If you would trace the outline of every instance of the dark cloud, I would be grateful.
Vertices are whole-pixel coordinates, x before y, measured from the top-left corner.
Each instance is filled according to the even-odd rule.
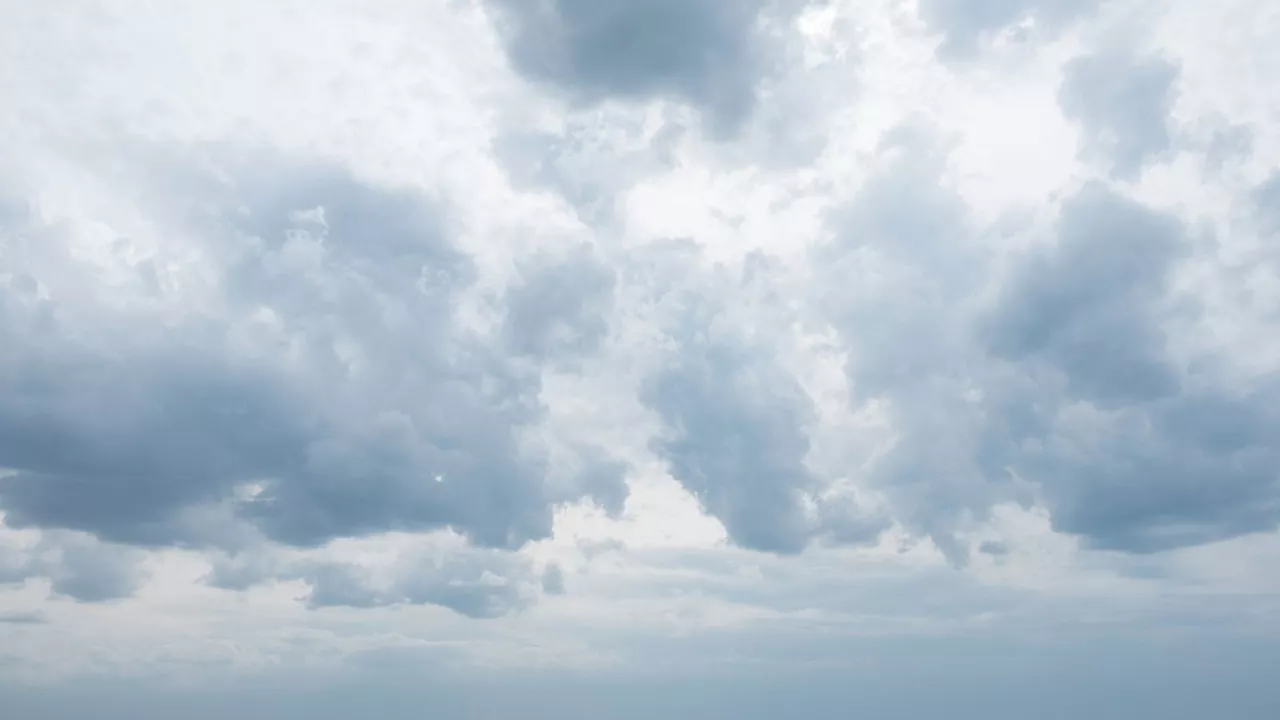
[[[56,559],[44,563],[43,573],[50,578],[52,592],[83,602],[102,602],[129,597],[147,580],[138,553],[132,549],[109,545],[84,537],[69,537],[61,540],[56,550]]]
[[[551,506],[541,454],[517,438],[540,414],[538,373],[504,357],[508,341],[527,353],[547,355],[583,347],[602,329],[593,315],[610,280],[584,256],[534,272],[515,290],[503,342],[478,335],[453,317],[456,298],[474,276],[468,258],[448,241],[447,218],[434,204],[411,192],[369,185],[336,168],[256,158],[250,161],[225,160],[217,173],[202,173],[194,163],[152,169],[159,181],[138,191],[164,231],[189,240],[212,277],[213,303],[163,320],[118,302],[93,268],[71,254],[62,229],[9,225],[0,263],[14,277],[0,288],[0,344],[13,350],[0,356],[0,465],[16,472],[0,479],[0,502],[10,526],[79,529],[106,540],[145,545],[231,545],[225,526],[193,521],[204,509],[221,507],[273,540],[300,546],[392,530],[454,529],[481,546],[511,548],[551,532]],[[68,594],[93,595],[125,590],[82,577],[82,572],[59,581]],[[182,308],[154,285],[137,284],[163,307]],[[576,299],[560,285],[577,281],[587,299]],[[143,260],[136,272],[156,274],[156,264]],[[562,326],[579,334],[565,340]]]
[[[979,551],[987,555],[994,557],[1001,557],[1009,554],[1009,546],[1005,543],[1001,541],[984,541],[979,546]]]
[[[1137,176],[1145,165],[1169,150],[1172,140],[1169,126],[1180,71],[1178,66],[1161,57],[1136,57],[1124,51],[1105,51],[1072,59],[1067,65],[1059,92],[1059,103],[1065,115],[1080,124],[1083,135],[1082,156],[1099,160],[1114,176],[1129,179]]]
[[[769,69],[772,47],[758,26],[764,16],[787,17],[804,3],[793,0],[745,0],[738,2],[703,0],[489,0],[513,66],[527,77],[556,86],[577,102],[587,103],[613,98],[679,97],[700,109],[717,131],[734,130],[754,107],[756,83]]]
[[[1280,453],[1272,439],[1280,428],[1273,386],[1235,387],[1205,372],[1189,372],[1173,364],[1163,329],[1178,319],[1166,310],[1167,278],[1186,247],[1183,227],[1178,221],[1093,184],[1063,204],[1054,247],[1042,254],[1032,254],[1014,274],[988,325],[991,348],[1000,357],[1017,361],[1019,371],[1038,380],[1040,425],[1009,438],[1009,464],[1020,475],[1039,484],[1050,507],[1054,526],[1102,547],[1142,552],[1192,545],[1273,527],[1280,515],[1280,486],[1275,469]]]
[[[1159,399],[1177,391],[1179,380],[1165,353],[1164,338],[1154,306],[1164,296],[1166,275],[1185,243],[1180,222],[1119,197],[1100,185],[1090,185],[1063,204],[1056,243],[1048,252],[1031,256],[1010,283],[988,327],[990,348],[999,356],[1020,360],[1045,360],[1063,373],[1074,396],[1108,407],[1135,401]]]
[[[1204,543],[1274,528],[1280,518],[1280,485],[1275,468],[1280,456],[1273,439],[1280,428],[1276,408],[1277,393],[1272,391],[1237,398],[1221,391],[1166,400],[1147,407],[1131,407],[1102,420],[1100,429],[1087,433],[1061,431],[1050,446],[1022,455],[1019,468],[1045,486],[1056,529],[1080,535],[1097,547],[1138,552],[1150,552]]]
[[[589,246],[581,246],[558,258],[540,258],[522,269],[521,279],[508,289],[504,301],[506,308],[503,331],[507,346],[513,353],[549,360],[574,358],[593,351],[608,331],[608,317],[615,280],[613,272],[596,257]]]
[[[671,364],[649,380],[643,391],[643,401],[662,418],[667,434],[654,442],[654,450],[670,464],[672,475],[699,500],[705,511],[722,522],[731,540],[744,548],[783,553],[800,552],[808,542],[812,529],[804,510],[803,493],[817,488],[818,480],[803,463],[810,447],[806,427],[815,418],[811,399],[793,377],[772,363],[768,354],[731,340],[700,340],[693,337],[685,342]]]
[[[133,548],[103,543],[85,534],[55,531],[46,534],[31,548],[0,546],[0,585],[19,584],[32,579],[47,579],[54,594],[85,602],[105,602],[131,596],[147,578],[139,553]]]
[[[1106,0],[972,0],[961,2],[954,0],[919,0],[919,13],[929,26],[942,35],[941,54],[949,59],[964,59],[972,56],[986,43],[1002,32],[1029,20],[1037,32],[1052,32],[1071,22],[1094,12]]]
[[[1169,276],[1189,255],[1191,244],[1180,220],[1139,204],[1100,184],[1090,184],[1063,200],[1048,239],[1021,253],[1004,276],[982,246],[989,239],[941,182],[941,153],[918,129],[899,131],[882,149],[878,169],[846,207],[833,215],[837,239],[816,256],[826,278],[825,309],[849,350],[847,369],[855,405],[877,402],[893,426],[894,445],[868,465],[866,481],[886,496],[892,514],[908,531],[930,537],[953,562],[965,562],[970,551],[960,537],[969,524],[983,521],[998,502],[1047,504],[1055,527],[1099,547],[1138,552],[1187,546],[1273,527],[1280,516],[1276,437],[1275,387],[1265,381],[1247,383],[1205,367],[1185,367],[1175,360],[1167,338],[1188,320],[1170,286]]]
[[[623,512],[629,493],[627,478],[629,467],[626,463],[612,458],[598,450],[587,450],[582,452],[579,466],[574,479],[573,494],[589,497],[596,503],[611,517],[617,518]]]

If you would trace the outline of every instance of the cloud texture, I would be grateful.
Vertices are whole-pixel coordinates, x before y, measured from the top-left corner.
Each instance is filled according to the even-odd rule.
[[[1280,59],[1268,38],[1277,20],[1258,1],[324,0],[306,5],[0,2],[0,688],[133,676],[121,713],[172,683],[340,678],[354,698],[399,697],[417,674],[459,689],[497,672],[511,689],[510,703],[564,704],[533,688],[560,687],[576,672],[616,694],[582,695],[592,714],[670,690],[671,708],[710,717],[776,708],[796,696],[806,715],[855,706],[841,678],[860,678],[862,712],[887,713],[875,690],[919,680],[912,660],[966,679],[996,697],[1005,673],[1036,689],[1002,712],[1028,711],[1102,681],[1088,667],[1111,667],[1130,682],[1114,690],[1116,709],[1191,717],[1152,688],[1203,676],[1218,697],[1239,679],[1231,717],[1258,717],[1267,684],[1246,671],[1274,659],[1278,587],[1262,569],[1280,557],[1280,99],[1260,78]],[[441,717],[493,716],[501,698],[472,705],[441,691]],[[711,702],[692,682],[761,689],[757,701]],[[20,718],[56,712],[54,699],[28,691]],[[1238,671],[1210,674],[1196,658],[1216,656]],[[940,697],[963,698],[965,682],[939,683]]]

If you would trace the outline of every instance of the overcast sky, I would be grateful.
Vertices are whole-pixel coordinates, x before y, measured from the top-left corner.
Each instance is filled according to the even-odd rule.
[[[1280,84],[1280,4],[1253,0],[0,0],[0,715],[6,719],[559,718],[1252,719],[1280,714]]]

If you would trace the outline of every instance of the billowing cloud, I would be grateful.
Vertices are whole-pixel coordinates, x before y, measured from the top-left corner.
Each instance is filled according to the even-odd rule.
[[[851,350],[848,369],[854,402],[885,401],[898,437],[890,451],[875,462],[872,478],[894,502],[898,517],[925,532],[955,561],[966,560],[969,551],[956,537],[970,519],[986,517],[993,504],[1040,495],[1051,508],[1054,526],[1100,547],[1145,552],[1197,544],[1276,527],[1275,428],[1271,381],[1239,386],[1181,366],[1169,345],[1167,333],[1186,324],[1170,285],[1171,273],[1192,249],[1188,231],[1177,218],[1145,207],[1102,185],[1090,184],[1063,200],[1050,233],[1002,275],[980,255],[979,235],[958,199],[939,187],[937,156],[926,136],[906,133],[886,149],[885,166],[835,218],[840,241],[821,255],[834,284],[854,273],[865,282],[830,296],[829,307]],[[993,304],[984,306],[985,287],[995,287]]]
[[[1108,171],[1122,178],[1132,178],[1147,164],[1169,150],[1173,141],[1170,126],[1179,70],[1177,66],[1162,57],[1139,58],[1122,51],[1104,51],[1073,59],[1067,64],[1059,91],[1059,100],[1065,116],[1079,123],[1084,137],[1081,153],[1087,158],[1101,161]]]
[[[1050,497],[1055,526],[1106,547],[1142,551],[1199,543],[1274,527],[1277,520],[1274,434],[1277,428],[1273,383],[1233,387],[1207,373],[1179,367],[1166,342],[1166,328],[1179,322],[1169,307],[1171,265],[1188,249],[1185,231],[1174,218],[1156,213],[1100,187],[1091,185],[1063,204],[1054,248],[1029,258],[1006,287],[990,324],[990,346],[999,356],[1015,360],[1044,387],[1060,387],[1061,397],[1039,397],[1043,426],[1018,438],[1022,457],[1012,465],[1019,474],[1042,485]]]
[[[611,98],[632,99],[667,96],[686,101],[703,111],[714,129],[722,132],[734,129],[754,107],[756,83],[770,70],[773,48],[761,24],[775,14],[785,18],[801,4],[792,0],[754,0],[726,3],[709,0],[540,0],[533,2],[490,0],[513,66],[524,75],[558,88],[576,102],[592,102]]]
[[[237,168],[225,184],[201,175],[163,196],[162,212],[179,219],[164,231],[188,234],[203,266],[213,273],[208,304],[165,320],[100,304],[109,288],[91,279],[94,266],[73,256],[67,231],[50,225],[7,226],[8,281],[3,296],[5,346],[20,350],[5,355],[0,408],[0,461],[13,472],[0,483],[9,526],[81,530],[111,541],[149,545],[227,544],[200,523],[200,507],[228,504],[234,517],[284,544],[315,545],[337,537],[401,530],[457,529],[481,546],[514,547],[549,534],[551,515],[540,456],[519,446],[521,428],[538,417],[537,377],[501,356],[504,348],[538,357],[581,349],[602,331],[598,297],[609,289],[608,274],[585,265],[543,268],[512,290],[503,341],[489,341],[454,317],[455,295],[471,281],[467,258],[450,244],[440,211],[413,193],[370,186],[330,167],[268,164]],[[136,265],[152,307],[174,307],[156,260]]]
[[[590,248],[580,247],[561,258],[545,258],[535,267],[526,268],[519,283],[508,289],[504,302],[507,311],[502,329],[510,352],[542,359],[579,356],[594,349],[607,331],[607,323],[614,282],[613,271],[592,255]]]
[[[47,535],[32,546],[24,548],[10,544],[0,544],[0,585],[23,583],[34,578],[46,578],[56,596],[92,603],[112,601],[129,597],[147,580],[147,574],[142,565],[142,554],[133,548],[105,543],[83,533],[55,532]]]
[[[1100,1],[506,0],[268,3],[100,3],[0,3],[0,437],[0,692],[18,718],[174,711],[220,720],[252,707],[312,718],[380,710],[445,718],[521,713],[762,717],[782,714],[1023,717],[1041,708],[1110,707],[1124,717],[1271,717],[1268,669],[1277,665],[1280,540],[1280,269],[1272,242],[1280,231],[1280,99],[1267,83],[1280,30],[1258,1]]]
[[[771,364],[761,352],[728,339],[693,339],[682,347],[677,360],[654,377],[644,391],[645,401],[662,419],[667,431],[655,444],[655,450],[671,464],[672,475],[697,497],[705,511],[723,523],[730,538],[743,547],[774,552],[797,552],[804,548],[811,532],[803,509],[804,493],[817,489],[818,479],[803,465],[809,446],[806,429],[813,418],[812,403],[796,381]]]

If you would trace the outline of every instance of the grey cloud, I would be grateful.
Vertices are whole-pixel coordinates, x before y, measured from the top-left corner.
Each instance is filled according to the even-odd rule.
[[[1080,535],[1097,546],[1146,552],[1198,543],[1264,528],[1274,521],[1275,451],[1266,439],[1277,425],[1266,388],[1243,393],[1182,371],[1169,359],[1165,327],[1177,320],[1166,310],[1167,276],[1188,245],[1181,222],[1123,198],[1101,185],[1090,185],[1062,204],[1055,243],[1046,250],[1029,254],[1015,271],[978,331],[995,357],[1014,363],[1013,372],[1033,381],[1036,390],[1014,397],[989,427],[1002,465],[1039,485],[1050,506],[1055,528]]]
[[[440,556],[425,554],[409,555],[396,564],[388,581],[377,583],[368,570],[354,566],[330,563],[317,564],[299,575],[313,588],[307,602],[311,608],[338,607],[368,608],[405,604],[428,604],[442,606],[464,616],[477,619],[497,618],[525,607],[533,600],[532,591],[540,584],[525,560],[515,556],[493,551],[457,549]]]
[[[958,524],[967,512],[978,518],[1003,491],[1004,480],[984,474],[973,449],[980,441],[981,410],[965,398],[972,382],[969,376],[982,362],[964,329],[986,272],[976,241],[976,232],[961,199],[941,184],[945,153],[927,127],[910,124],[892,131],[881,145],[876,169],[855,197],[830,217],[836,239],[814,255],[825,281],[822,310],[839,333],[848,352],[846,368],[854,405],[882,402],[898,436],[893,447],[871,464],[865,481],[892,499],[892,514],[910,531],[928,536],[957,563],[968,553],[955,539]]]
[[[1064,204],[1058,226],[1057,245],[1046,254],[1031,257],[1016,273],[996,308],[992,347],[998,355],[1018,361],[1020,371],[1039,379],[1043,423],[1019,443],[1010,438],[1010,467],[1042,487],[1056,528],[1079,535],[1096,546],[1142,552],[1192,545],[1273,527],[1280,516],[1280,490],[1276,470],[1280,450],[1272,440],[1280,428],[1273,387],[1232,387],[1221,378],[1177,369],[1169,358],[1163,327],[1175,320],[1164,309],[1167,277],[1186,242],[1180,222],[1092,185]],[[1059,387],[1056,398],[1045,388]]]
[[[273,384],[195,356],[140,352],[123,360],[111,359],[105,352],[90,354],[52,337],[35,340],[26,335],[28,354],[12,357],[3,379],[6,401],[0,401],[0,461],[20,471],[14,476],[0,481],[0,496],[12,527],[57,527],[91,531],[106,539],[143,544],[166,544],[180,531],[170,523],[184,506],[218,498],[233,481],[274,473],[298,447],[295,424],[281,405]]]
[[[1280,169],[1271,172],[1269,176],[1254,189],[1253,194],[1256,215],[1262,232],[1267,236],[1280,236]]]
[[[21,551],[17,548],[0,545],[0,586],[21,583],[34,574],[32,570],[29,554]]]
[[[989,320],[989,346],[997,355],[1014,359],[1044,358],[1065,374],[1074,395],[1105,406],[1164,397],[1178,390],[1178,379],[1166,356],[1155,305],[1163,298],[1167,273],[1185,243],[1181,225],[1175,219],[1157,214],[1098,185],[1090,185],[1063,204],[1056,243],[1048,252],[1031,256],[1008,285],[996,313]]]
[[[44,571],[50,577],[52,592],[84,602],[102,602],[130,597],[147,579],[137,553],[131,549],[108,545],[87,538],[67,538],[59,543],[57,559]]]
[[[139,553],[132,548],[103,543],[88,535],[55,531],[45,534],[32,548],[0,547],[0,585],[21,583],[30,579],[47,578],[54,594],[85,602],[105,602],[130,596],[147,578]]]
[[[1251,155],[1254,149],[1254,133],[1248,126],[1228,124],[1213,130],[1204,148],[1206,168],[1212,172],[1219,172],[1231,162],[1246,159]]]
[[[1101,160],[1110,172],[1121,178],[1135,178],[1147,163],[1169,150],[1172,140],[1169,125],[1180,71],[1178,66],[1160,57],[1136,57],[1124,51],[1104,51],[1076,58],[1067,64],[1059,91],[1059,103],[1065,115],[1079,123],[1083,133],[1082,156]]]
[[[572,488],[575,494],[589,497],[594,501],[611,517],[617,518],[623,512],[629,493],[627,478],[629,467],[626,463],[612,458],[598,450],[583,450]]]
[[[1007,543],[1000,541],[984,541],[979,546],[979,551],[985,554],[995,557],[1001,557],[1009,553],[1009,547]]]
[[[545,568],[541,579],[542,591],[550,595],[561,595],[565,593],[565,581],[563,569],[557,564],[552,563]]]
[[[801,3],[794,0],[746,0],[739,2],[701,0],[489,0],[514,67],[527,77],[559,88],[576,102],[591,103],[610,98],[678,97],[699,108],[718,132],[733,131],[754,107],[756,82],[768,69],[772,47],[756,25],[764,16],[788,17]]]
[[[388,591],[372,587],[368,573],[357,567],[335,564],[323,564],[313,568],[301,577],[312,587],[307,599],[309,607],[313,609],[328,607],[370,608],[389,605],[395,602]]]
[[[1082,536],[1094,546],[1138,552],[1151,552],[1204,543],[1274,528],[1280,519],[1280,484],[1276,470],[1280,455],[1273,440],[1280,428],[1280,418],[1275,411],[1277,396],[1275,388],[1239,396],[1224,389],[1214,388],[1145,405],[1128,407],[1099,419],[1097,428],[1062,428],[1043,447],[1025,450],[1015,463],[1021,472],[1043,484],[1050,503],[1054,528]]]
[[[833,215],[838,240],[815,257],[828,280],[824,308],[850,351],[847,368],[855,405],[877,400],[888,415],[896,438],[893,447],[870,463],[866,481],[888,498],[891,514],[912,532],[929,536],[953,562],[964,563],[970,550],[958,538],[967,524],[984,520],[995,503],[1044,501],[1057,528],[1096,546],[1139,553],[1181,547],[1274,527],[1280,514],[1280,488],[1277,483],[1275,388],[1265,380],[1249,383],[1174,362],[1167,337],[1185,322],[1167,280],[1192,247],[1181,221],[1127,199],[1101,184],[1090,184],[1062,202],[1049,242],[1024,252],[1004,279],[979,251],[987,236],[941,186],[937,151],[922,137],[907,131],[885,147],[882,168],[844,209]]]
[[[48,620],[41,614],[37,612],[0,612],[0,625],[8,624],[11,625],[44,625]]]
[[[606,224],[614,218],[618,198],[641,177],[671,167],[673,147],[684,132],[684,126],[670,120],[654,136],[648,136],[642,120],[633,115],[613,113],[600,118],[594,116],[584,119],[570,118],[559,132],[530,131],[523,125],[501,135],[494,143],[494,153],[502,162],[511,181],[518,187],[554,191],[569,203],[584,222],[593,225]]]
[[[95,293],[107,292],[92,271],[70,255],[58,228],[9,228],[1,262],[18,279],[0,288],[0,343],[16,350],[0,360],[0,465],[17,471],[0,482],[0,500],[11,526],[80,529],[107,540],[150,545],[218,545],[231,542],[190,525],[193,509],[230,505],[234,516],[281,542],[312,546],[338,536],[451,527],[482,546],[513,547],[550,533],[551,511],[541,456],[517,443],[522,428],[540,418],[537,375],[505,359],[502,344],[477,335],[452,318],[455,299],[473,276],[468,259],[449,242],[443,213],[413,193],[369,185],[336,168],[259,158],[224,161],[221,175],[196,171],[194,162],[148,167],[159,180],[137,192],[165,231],[190,239],[217,280],[219,316],[193,314],[166,327],[99,302]],[[513,336],[533,350],[555,350],[553,324],[527,309]],[[522,291],[551,312],[563,312],[547,287]],[[260,483],[256,497],[235,494],[246,483]]]
[[[209,559],[211,567],[203,581],[210,586],[226,590],[245,590],[269,580],[274,579],[283,575],[283,567],[278,555],[265,550],[261,544],[252,549],[233,553],[214,553]]]
[[[999,33],[1025,21],[1032,21],[1037,29],[1052,32],[1071,22],[1094,12],[1106,0],[920,0],[919,9],[922,19],[942,35],[941,54],[949,59],[962,59],[971,57],[987,42]]]
[[[649,380],[643,391],[643,401],[661,417],[667,434],[654,442],[654,450],[670,463],[672,475],[697,497],[705,511],[722,521],[731,540],[744,548],[793,554],[804,548],[812,531],[804,510],[803,493],[817,488],[818,480],[803,463],[810,447],[805,427],[815,418],[811,399],[793,377],[776,367],[765,353],[729,340],[701,340],[687,339],[673,362]]]
[[[522,279],[509,288],[504,299],[506,314],[503,325],[503,334],[509,350],[518,354],[552,360],[579,357],[594,350],[608,331],[608,317],[615,280],[613,272],[596,257],[589,246],[581,246],[557,258],[540,258],[522,269]]]
[[[810,430],[818,418],[813,398],[778,356],[772,341],[775,332],[788,334],[795,317],[784,310],[777,289],[764,278],[775,271],[775,260],[756,252],[739,268],[716,267],[707,273],[700,269],[697,246],[682,240],[657,243],[632,259],[623,275],[645,286],[648,299],[657,304],[669,353],[642,382],[639,399],[661,424],[648,447],[667,464],[671,476],[696,498],[704,512],[722,522],[730,542],[741,548],[784,555],[799,553],[815,541],[839,546],[872,542],[888,524],[888,519],[871,512],[854,495],[834,486],[834,478],[810,468]],[[765,313],[751,315],[755,325],[749,334],[735,326],[738,306],[768,308]]]

